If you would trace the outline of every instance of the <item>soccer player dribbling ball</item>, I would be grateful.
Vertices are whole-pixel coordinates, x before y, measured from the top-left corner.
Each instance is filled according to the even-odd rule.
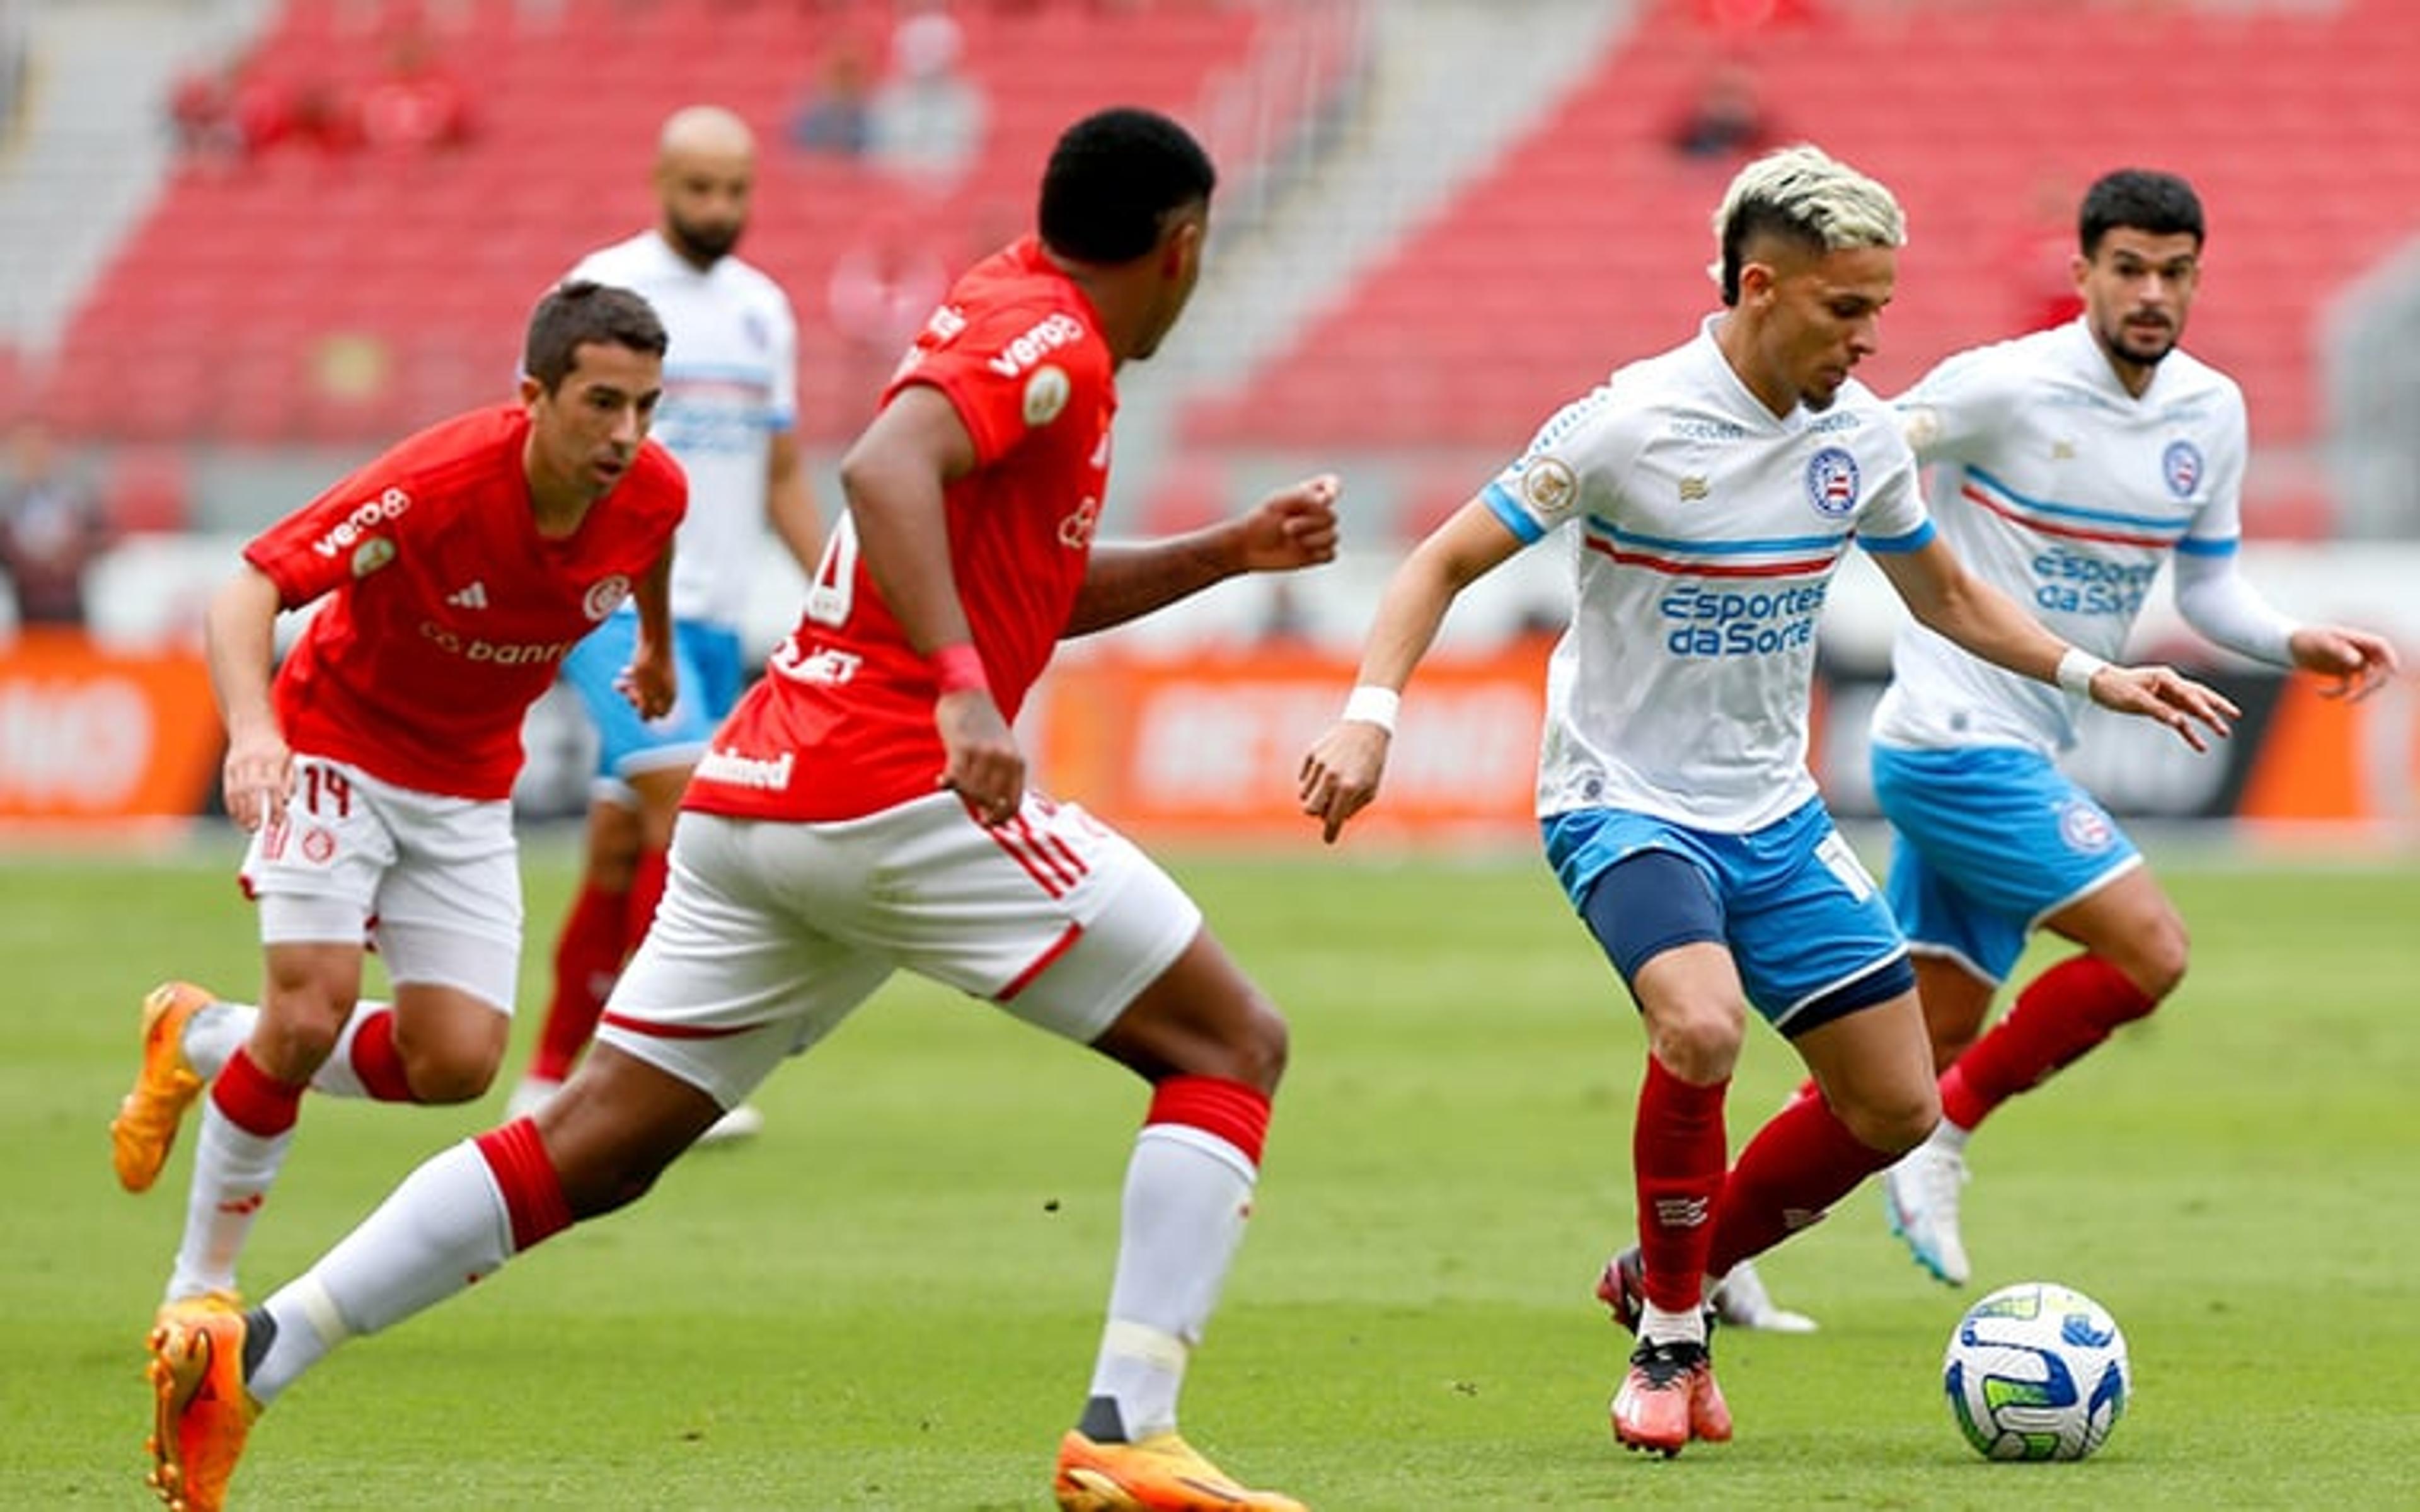
[[[2237,712],[2215,693],[2165,669],[2098,666],[1967,571],[1933,533],[1895,415],[1850,375],[1876,347],[1880,313],[1892,295],[1904,221],[1887,189],[1809,147],[1761,157],[1735,177],[1714,218],[1722,309],[1684,346],[1627,366],[1548,420],[1521,456],[1413,550],[1385,590],[1344,713],[1300,764],[1300,801],[1330,842],[1378,795],[1401,694],[1459,591],[1523,548],[1566,529],[1578,532],[1571,619],[1551,658],[1537,804],[1547,856],[1576,913],[1626,984],[1645,1025],[1649,1054],[1632,1138],[1638,1241],[1606,1268],[1598,1291],[1637,1339],[1609,1415],[1619,1443],[1665,1455],[1732,1436],[1732,1418],[1714,1378],[1702,1305],[1710,1285],[1793,1232],[1931,1132],[1939,1113],[1907,949],[1880,894],[1831,823],[1805,764],[1817,617],[1829,581],[1854,536],[1921,622],[1975,654],[2036,681],[2067,683],[2113,709],[2160,719],[2195,746]],[[1789,1039],[1822,1089],[1769,1120],[1727,1168],[1725,1095],[1751,1009]]]
[[[1288,1041],[1283,1019],[1203,926],[1198,907],[1141,852],[1089,814],[1029,788],[1011,720],[1061,639],[1116,625],[1243,571],[1295,571],[1333,558],[1337,480],[1322,475],[1276,491],[1249,513],[1181,537],[1130,546],[1095,543],[1120,364],[1152,355],[1185,306],[1197,280],[1216,173],[1197,142],[1167,117],[1121,108],[1085,117],[1062,134],[1043,177],[1037,230],[968,271],[934,316],[841,468],[849,512],[832,534],[796,628],[701,759],[674,838],[672,876],[657,920],[615,988],[588,1057],[544,1107],[428,1160],[338,1246],[258,1307],[173,1320],[155,1345],[158,1477],[220,1499],[257,1412],[348,1336],[379,1331],[455,1293],[554,1233],[628,1203],[781,1061],[823,1038],[898,968],[942,981],[1131,1068],[1152,1089],[1127,1168],[1119,1252],[1088,1398],[1059,1447],[1053,1490],[1063,1508],[1298,1508],[1294,1499],[1237,1485],[1178,1434],[1178,1393],[1242,1235]]]

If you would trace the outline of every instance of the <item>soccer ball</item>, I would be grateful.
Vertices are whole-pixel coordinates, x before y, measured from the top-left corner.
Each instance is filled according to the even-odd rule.
[[[2127,1406],[2130,1380],[2126,1343],[2114,1319],[2091,1299],[2065,1286],[2030,1281],[2002,1288],[1978,1301],[1962,1317],[1949,1341],[1944,1361],[1943,1384],[1951,1411],[1967,1442],[1986,1458],[2007,1460],[2080,1460],[2104,1443]]]

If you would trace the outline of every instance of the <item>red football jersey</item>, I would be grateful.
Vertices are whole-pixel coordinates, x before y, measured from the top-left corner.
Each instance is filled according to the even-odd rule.
[[[549,687],[569,649],[622,601],[665,550],[686,507],[686,481],[671,456],[651,440],[569,538],[540,537],[522,457],[532,420],[519,404],[458,416],[409,438],[249,543],[244,557],[275,583],[288,610],[326,597],[284,661],[274,687],[276,708],[291,748],[352,764],[386,781],[423,792],[480,799],[507,798],[523,760],[520,734],[526,711]]]
[[[934,386],[953,404],[977,448],[977,466],[945,490],[951,556],[957,589],[997,703],[1012,720],[1065,629],[1085,572],[1108,478],[1114,363],[1089,301],[1029,237],[970,269],[928,322],[884,397],[911,383]],[[800,622],[720,731],[689,786],[686,808],[735,816],[821,821],[856,818],[933,792],[946,758],[933,717],[937,681],[881,600],[844,517],[814,579]]]

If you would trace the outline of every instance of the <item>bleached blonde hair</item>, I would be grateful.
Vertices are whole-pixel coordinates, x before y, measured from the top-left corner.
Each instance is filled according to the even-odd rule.
[[[1726,307],[1737,303],[1743,246],[1756,233],[1779,234],[1817,253],[1864,247],[1899,247],[1906,244],[1905,216],[1888,188],[1808,144],[1801,144],[1766,154],[1745,165],[1733,179],[1713,219],[1719,257],[1708,270],[1720,287]]]

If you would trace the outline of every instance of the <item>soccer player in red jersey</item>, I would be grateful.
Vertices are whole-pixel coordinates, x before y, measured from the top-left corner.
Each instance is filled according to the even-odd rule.
[[[223,781],[230,815],[252,834],[240,878],[257,905],[267,969],[257,1010],[170,982],[146,1002],[142,1071],[111,1129],[119,1180],[138,1192],[154,1183],[185,1110],[206,1088],[184,1236],[160,1314],[163,1324],[233,1305],[237,1257],[287,1151],[305,1088],[400,1103],[461,1103],[485,1093],[506,1044],[520,939],[520,897],[510,808],[523,718],[568,650],[626,598],[637,597],[643,625],[627,681],[632,703],[659,713],[675,697],[666,593],[673,534],[687,506],[684,477],[646,433],[660,388],[665,332],[645,301],[622,289],[573,282],[546,295],[529,322],[520,401],[470,412],[410,438],[256,538],[208,611],[208,662],[229,739]],[[163,1441],[156,1473],[174,1505],[216,1505],[209,1470]],[[272,677],[274,624],[281,611],[319,605]],[[394,992],[393,1005],[361,998],[365,941],[376,943]]]
[[[258,1308],[174,1319],[155,1346],[160,1458],[209,1465],[222,1488],[258,1410],[349,1335],[380,1330],[455,1292],[564,1227],[627,1204],[786,1057],[816,1042],[901,967],[941,981],[1130,1067],[1153,1088],[1127,1169],[1121,1244],[1087,1405],[1061,1445],[1054,1489],[1063,1508],[1297,1508],[1293,1499],[1235,1485],[1176,1432],[1178,1391],[1242,1235],[1287,1045],[1284,1022],[1208,931],[1187,895],[1136,847],[1078,808],[1031,790],[1011,721],[1060,640],[1125,622],[1238,573],[1309,568],[1335,554],[1337,480],[1319,476],[1279,490],[1245,515],[1178,538],[1096,546],[1119,365],[1153,354],[1187,302],[1198,276],[1215,171],[1197,142],[1166,117],[1122,108],[1084,118],[1061,136],[1041,183],[1039,230],[970,270],[935,314],[842,465],[849,513],[829,543],[798,625],[702,758],[674,837],[672,879],[654,926],[613,991],[590,1054],[549,1103],[425,1163],[354,1233]]]

